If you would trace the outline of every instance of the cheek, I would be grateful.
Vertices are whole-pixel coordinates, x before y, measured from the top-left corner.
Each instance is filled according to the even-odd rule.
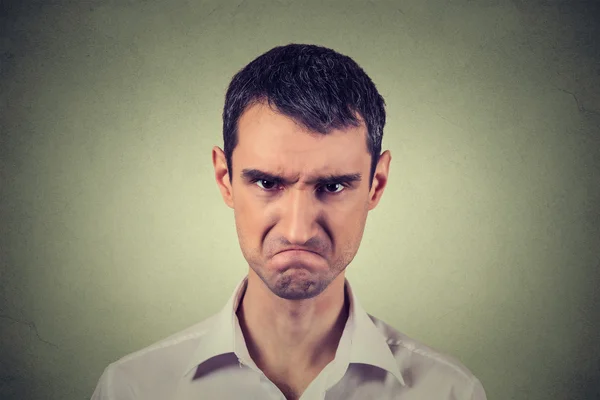
[[[361,239],[364,228],[367,213],[362,206],[360,207],[356,207],[351,210],[348,210],[342,213],[337,214],[330,219],[333,232],[339,239],[339,243],[345,246],[351,246]]]
[[[361,240],[364,230],[368,213],[368,211],[363,207],[359,207],[361,208],[357,209],[351,220],[351,224],[348,228],[352,233],[352,239],[354,242],[358,242]]]
[[[257,202],[239,195],[234,202],[234,212],[237,231],[239,236],[243,237],[245,242],[251,246],[256,237],[260,237],[260,231],[263,227],[265,218],[264,213],[264,208]]]

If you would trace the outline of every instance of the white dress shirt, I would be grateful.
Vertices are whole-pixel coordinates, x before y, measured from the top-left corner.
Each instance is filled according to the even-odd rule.
[[[249,355],[236,313],[241,298],[247,286],[247,276],[245,276],[221,311],[199,323],[143,349],[128,355],[108,365],[101,376],[91,399],[96,400],[217,400],[238,399],[285,400],[284,394],[259,369]],[[458,360],[438,352],[408,337],[384,322],[366,313],[360,305],[346,278],[345,285],[350,302],[349,315],[333,361],[329,363],[309,385],[299,400],[343,400],[386,399],[409,400],[486,400],[486,394],[479,380]]]

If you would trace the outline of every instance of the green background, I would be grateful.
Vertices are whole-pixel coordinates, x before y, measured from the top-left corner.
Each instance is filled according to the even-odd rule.
[[[568,1],[290,1],[2,1],[0,53],[1,140],[0,145],[0,399],[88,399],[108,363],[219,312],[248,268],[239,250],[232,212],[222,201],[214,179],[210,148],[222,145],[221,116],[225,90],[233,74],[258,55],[275,46],[292,42],[322,44],[354,58],[370,75],[387,102],[388,119],[382,147],[392,152],[389,185],[379,206],[370,213],[361,248],[346,273],[366,310],[412,337],[459,359],[482,381],[490,399],[551,400],[600,398],[599,304],[600,230],[600,15],[598,2]]]

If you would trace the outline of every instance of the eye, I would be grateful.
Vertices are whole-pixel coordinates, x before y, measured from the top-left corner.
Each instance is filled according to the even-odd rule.
[[[275,185],[275,183],[267,180],[262,179],[258,179],[253,182],[254,183],[262,183],[266,182],[268,183],[266,186],[268,187],[264,187],[265,185],[261,186],[261,185],[258,186],[265,190],[270,191]],[[272,185],[274,186],[269,186]]]
[[[329,194],[336,194],[342,192],[345,187],[343,184],[339,183],[330,183],[332,184],[327,184],[321,187],[326,189],[325,192]],[[336,190],[336,186],[338,189],[340,190]],[[328,190],[331,189],[333,190]]]
[[[334,195],[341,193],[345,189],[347,185],[340,183],[331,183],[320,186],[318,192],[322,193]],[[276,187],[277,183],[275,182],[264,179],[255,179],[250,183],[258,184],[259,187],[265,191],[270,192]]]

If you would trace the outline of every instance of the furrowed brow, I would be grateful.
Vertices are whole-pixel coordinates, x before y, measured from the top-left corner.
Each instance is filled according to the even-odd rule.
[[[361,178],[361,173],[355,173],[353,174],[347,174],[337,175],[331,174],[314,178],[307,181],[307,184],[316,184],[320,186],[325,185],[337,183],[346,183],[350,184],[356,182],[360,182]]]
[[[278,184],[282,184],[282,183],[286,184],[291,183],[283,177],[276,175],[263,171],[256,169],[243,169],[241,174],[242,178],[247,181],[262,180],[267,180]]]
[[[261,180],[266,180],[278,184],[292,184],[297,182],[298,178],[294,180],[289,180],[281,176],[256,169],[244,169],[242,172],[242,178],[248,181]],[[310,184],[324,185],[343,182],[344,183],[349,183],[360,182],[362,177],[360,173],[354,173],[352,174],[342,174],[340,175],[332,174],[316,177],[309,180],[305,183]]]

